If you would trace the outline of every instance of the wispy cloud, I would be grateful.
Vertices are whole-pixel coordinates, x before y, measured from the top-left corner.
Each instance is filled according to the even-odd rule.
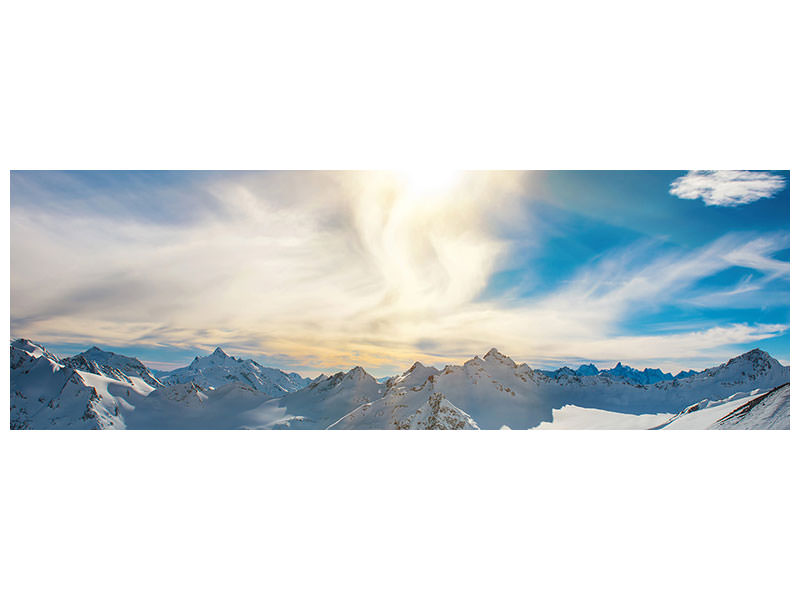
[[[702,199],[707,206],[733,206],[749,204],[758,200],[771,197],[784,188],[786,183],[783,177],[766,172],[728,170],[726,171],[691,171],[686,175],[678,178],[671,184],[670,193],[681,198],[690,199]]]
[[[784,235],[756,236],[749,234],[730,234],[693,251],[665,250],[652,243],[637,244],[611,252],[579,272],[564,286],[534,301],[472,303],[430,325],[436,329],[433,339],[444,340],[439,348],[444,354],[457,353],[459,347],[474,347],[481,340],[496,340],[514,356],[559,364],[579,357],[595,360],[606,358],[629,360],[642,365],[658,365],[680,360],[698,366],[727,357],[732,346],[780,335],[787,327],[782,324],[740,323],[658,335],[627,335],[622,333],[630,319],[678,303],[695,303],[695,298],[706,293],[697,284],[705,278],[735,266],[762,267],[766,273],[748,280],[751,293],[758,291],[771,279],[774,266],[767,259],[768,255],[786,247],[788,241]],[[717,306],[727,307],[729,299],[719,295]],[[745,293],[737,283],[729,290]],[[762,300],[750,298],[757,306]],[[736,253],[743,246],[748,252]]]
[[[688,333],[638,337],[626,336],[624,325],[631,315],[698,294],[692,288],[703,278],[738,264],[759,273],[747,283],[756,290],[769,280],[788,276],[788,264],[772,257],[789,243],[785,235],[730,234],[695,250],[666,250],[657,244],[638,244],[610,252],[577,273],[567,283],[534,300],[510,296],[480,300],[493,273],[513,257],[512,237],[524,236],[528,242],[542,235],[524,196],[525,173],[468,173],[444,190],[416,186],[411,194],[404,178],[388,173],[294,173],[280,174],[244,173],[205,177],[197,193],[199,210],[189,218],[155,220],[149,213],[160,191],[154,188],[144,207],[128,206],[125,211],[103,210],[102,198],[93,193],[91,206],[50,204],[44,211],[34,202],[13,198],[11,218],[11,299],[12,333],[50,342],[213,349],[217,343],[236,353],[257,357],[281,356],[310,369],[336,369],[357,363],[379,370],[402,368],[417,358],[436,363],[457,361],[495,345],[516,358],[528,361],[617,358],[644,364],[671,356],[701,360],[725,356],[729,345],[779,335],[785,325],[741,324],[711,327]],[[182,188],[177,197],[184,211],[193,211],[192,188]],[[78,184],[71,180],[76,197],[82,197]]]
[[[133,206],[124,211],[103,210],[100,198],[86,211],[73,203],[44,210],[35,202],[15,201],[12,213],[12,330],[51,341],[88,339],[115,345],[155,343],[189,347],[219,344],[246,352],[288,354],[327,368],[362,360],[375,364],[399,353],[404,360],[413,356],[406,332],[466,303],[481,290],[507,245],[494,230],[513,221],[518,208],[521,173],[469,174],[445,193],[408,195],[402,178],[380,173],[299,173],[271,174],[249,173],[202,181],[202,214],[193,220],[153,222],[147,212],[137,219]],[[184,210],[192,212],[191,189],[180,194]],[[213,210],[208,210],[209,195],[215,199]],[[77,183],[70,184],[80,198]]]

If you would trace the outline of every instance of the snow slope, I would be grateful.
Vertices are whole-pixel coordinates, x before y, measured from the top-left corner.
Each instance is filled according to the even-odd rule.
[[[137,400],[145,397],[155,389],[140,377],[127,377],[123,380],[93,373],[80,371],[62,364],[41,346],[25,340],[16,340],[11,347],[12,365],[10,384],[11,392],[10,423],[11,429],[116,429],[125,427],[123,412],[132,409]]]
[[[163,384],[145,365],[135,358],[101,350],[96,345],[89,349],[72,357],[60,359],[61,364],[78,370],[105,376],[121,381],[131,381],[132,377],[139,378],[152,387],[159,387]]]
[[[755,389],[748,393],[744,392],[736,393],[727,398],[714,401],[706,399],[690,406],[654,429],[678,429],[687,430],[710,429],[789,429],[789,383],[769,390]]]
[[[616,430],[639,429],[649,429],[662,424],[674,415],[667,413],[638,415],[613,412],[590,408],[584,408],[571,405],[567,405],[553,411],[553,422],[543,422],[534,429],[541,430],[588,429]]]
[[[169,385],[158,389],[139,401],[131,412],[125,414],[126,427],[132,429],[192,429],[197,430],[270,428],[286,419],[286,410],[278,405],[264,393],[234,382],[212,390],[204,390],[194,383]]]
[[[297,417],[284,423],[287,427],[305,429],[325,429],[357,407],[374,401],[382,397],[386,389],[386,384],[379,383],[361,367],[356,367],[346,373],[340,372],[328,377],[321,376],[302,390],[277,399],[277,403],[286,409],[287,413]]]
[[[205,389],[222,387],[231,383],[237,383],[266,394],[269,398],[279,397],[300,390],[311,381],[295,373],[286,373],[278,369],[263,366],[253,360],[237,358],[227,355],[219,346],[211,355],[204,357],[196,357],[190,365],[161,375],[160,379],[165,384],[194,383]]]
[[[470,415],[449,402],[443,393],[434,391],[433,385],[435,369],[417,363],[402,375],[387,383],[391,383],[383,397],[364,403],[331,425],[330,429],[478,429],[477,425]]]
[[[774,389],[743,404],[714,423],[710,428],[715,429],[783,429],[788,430],[790,426],[790,387],[788,383]]]
[[[757,389],[747,392],[737,392],[726,398],[715,400],[705,399],[686,408],[678,414],[655,414],[633,415],[567,405],[553,412],[553,423],[544,422],[535,429],[742,429],[789,429],[789,383],[767,392]]]

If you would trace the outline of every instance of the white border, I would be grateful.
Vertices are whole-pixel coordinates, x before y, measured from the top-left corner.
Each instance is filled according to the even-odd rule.
[[[5,7],[2,162],[8,208],[8,170],[31,168],[448,168],[791,168],[797,164],[795,3],[672,2],[658,6],[629,2],[551,4],[412,2],[388,7],[369,2],[201,5],[187,2],[79,3],[25,2]],[[13,432],[3,429],[1,441],[4,585],[8,598],[274,597],[437,597],[780,598],[796,596],[797,433],[484,432],[477,435],[367,433]],[[7,354],[0,370],[7,391]]]

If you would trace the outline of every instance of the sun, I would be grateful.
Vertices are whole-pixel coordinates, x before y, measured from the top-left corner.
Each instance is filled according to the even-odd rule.
[[[434,195],[442,194],[451,190],[458,182],[463,172],[452,170],[431,170],[416,170],[400,171],[395,174],[408,194],[415,197],[426,197]]]

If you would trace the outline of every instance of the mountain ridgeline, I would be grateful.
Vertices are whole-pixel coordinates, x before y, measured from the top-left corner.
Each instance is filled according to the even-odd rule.
[[[139,360],[93,347],[72,357],[58,358],[42,345],[23,339],[11,342],[11,429],[450,429],[613,428],[789,428],[789,369],[764,352],[756,349],[700,372],[689,371],[673,376],[658,369],[637,370],[618,363],[614,368],[601,370],[589,363],[576,369],[538,370],[517,362],[493,348],[482,357],[439,369],[416,362],[404,373],[379,381],[360,367],[312,380],[246,359],[231,357],[218,347],[210,356],[196,357],[190,365],[168,372],[152,371]]]
[[[204,357],[196,357],[189,366],[161,374],[161,382],[166,385],[192,383],[202,387],[215,389],[231,383],[236,383],[265,394],[272,398],[279,397],[298,390],[306,386],[311,380],[294,373],[287,373],[275,368],[265,367],[252,360],[237,358],[228,355],[218,346],[211,355]]]

